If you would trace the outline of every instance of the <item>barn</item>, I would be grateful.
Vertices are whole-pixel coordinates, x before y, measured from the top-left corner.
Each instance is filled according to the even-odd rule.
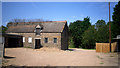
[[[69,49],[68,48],[68,30],[67,21],[49,21],[45,22],[30,22],[14,23],[8,23],[8,31],[7,29],[6,34],[9,35],[5,37],[5,47],[16,47],[21,46],[26,47],[30,47],[34,49],[37,49],[43,47],[53,48],[57,48],[63,50]]]

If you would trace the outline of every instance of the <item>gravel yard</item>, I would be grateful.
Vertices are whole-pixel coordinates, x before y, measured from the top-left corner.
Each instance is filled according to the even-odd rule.
[[[6,48],[5,51],[5,56],[6,56],[3,60],[3,66],[13,65],[18,66],[118,66],[118,54],[116,53],[96,53],[96,51],[95,50],[91,50],[77,49],[72,49],[64,51],[63,50],[59,50],[52,48],[51,49],[45,48],[38,49],[24,48]]]

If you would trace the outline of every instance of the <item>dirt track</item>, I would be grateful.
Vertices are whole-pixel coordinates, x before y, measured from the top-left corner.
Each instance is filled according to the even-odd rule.
[[[117,66],[118,64],[118,57],[117,53],[96,53],[95,50],[91,50],[75,49],[71,49],[74,51],[69,50],[71,51],[65,51],[54,49],[55,48],[49,49],[45,48],[39,49],[21,48],[6,48],[5,51],[6,55],[5,53],[6,58],[4,60],[9,62],[7,62],[3,64],[4,66],[9,65],[24,66]]]

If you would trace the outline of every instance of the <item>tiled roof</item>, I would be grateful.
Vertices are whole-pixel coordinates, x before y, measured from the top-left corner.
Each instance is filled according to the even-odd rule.
[[[51,21],[49,22],[30,22],[24,23],[20,23],[16,25],[15,24],[11,24],[11,26],[9,26],[7,31],[5,32],[10,33],[33,33],[35,29],[35,27],[39,24],[43,26],[43,28],[41,32],[62,32],[62,31],[65,26],[66,23],[67,25],[67,21]],[[25,24],[27,25],[24,25]]]

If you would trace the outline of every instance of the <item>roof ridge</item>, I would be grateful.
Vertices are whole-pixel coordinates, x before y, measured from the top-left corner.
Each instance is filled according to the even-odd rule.
[[[8,23],[11,25],[16,25],[19,24],[17,25],[22,24],[28,24],[41,23],[49,23],[58,22],[62,22],[67,23],[67,21],[65,20],[63,21],[51,21],[39,22],[27,22],[15,23]]]

